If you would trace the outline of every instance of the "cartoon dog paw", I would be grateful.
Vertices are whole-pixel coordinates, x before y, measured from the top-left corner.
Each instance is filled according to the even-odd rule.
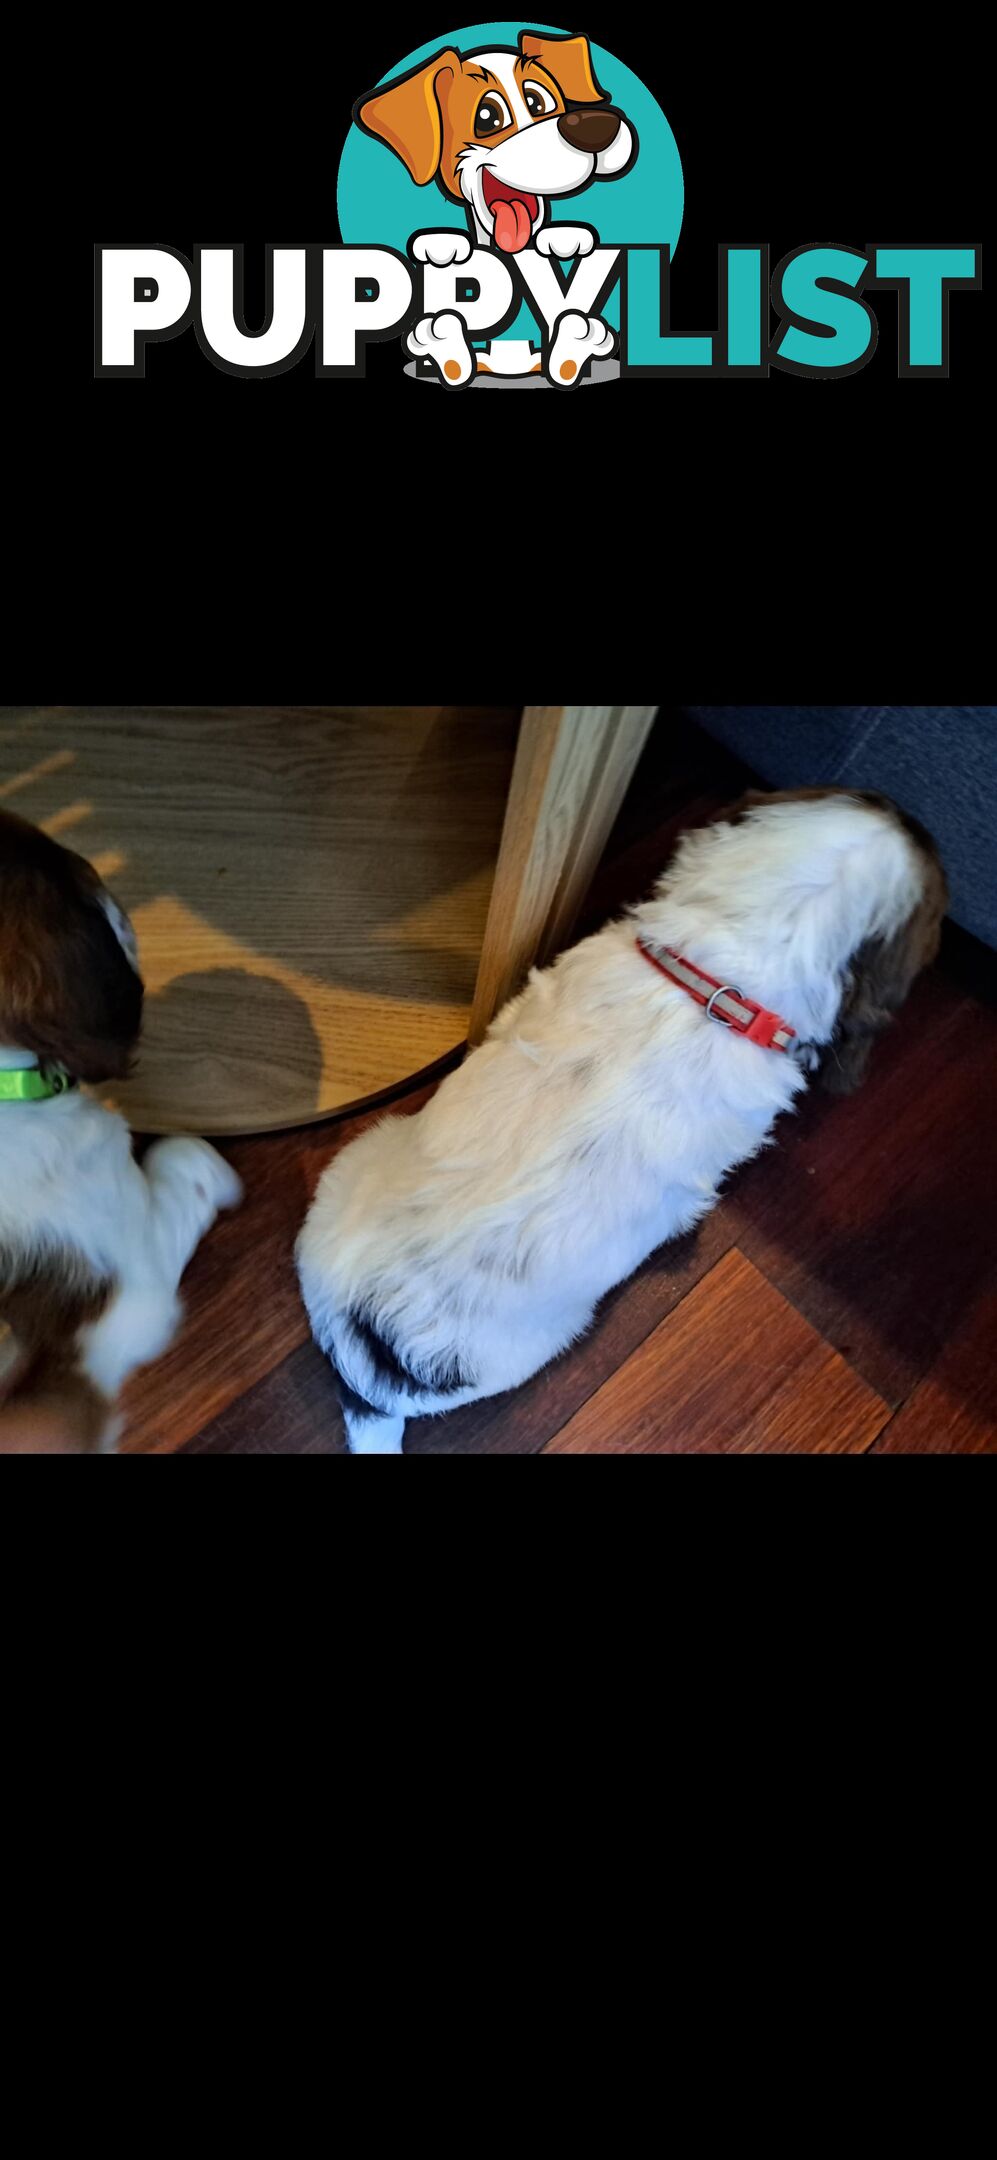
[[[465,324],[455,312],[442,312],[419,321],[408,334],[406,340],[407,350],[420,360],[433,362],[446,386],[456,388],[466,383],[475,371],[475,358],[467,339]]]
[[[546,372],[551,383],[558,388],[570,388],[578,381],[587,363],[596,358],[605,358],[613,351],[615,342],[614,332],[598,318],[588,318],[575,311],[568,311],[559,317],[546,362]]]
[[[446,267],[469,260],[472,250],[471,240],[467,234],[456,231],[442,231],[417,234],[411,239],[411,253],[416,261],[431,264],[436,267]]]
[[[558,223],[543,228],[536,236],[534,246],[537,253],[548,258],[566,259],[581,258],[591,253],[596,243],[597,236],[592,228]]]

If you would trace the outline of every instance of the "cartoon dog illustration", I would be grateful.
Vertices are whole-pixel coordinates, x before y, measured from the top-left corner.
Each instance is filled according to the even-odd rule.
[[[595,179],[613,179],[631,168],[637,153],[636,131],[597,83],[587,37],[549,35],[523,30],[515,48],[461,54],[449,47],[405,76],[360,98],[353,113],[359,127],[391,147],[419,187],[435,179],[443,194],[465,205],[473,238],[450,229],[416,234],[410,244],[416,260],[444,267],[469,260],[474,244],[515,256],[532,243],[539,254],[570,260],[590,253],[598,237],[590,226],[547,223],[550,199],[575,194]],[[412,354],[433,360],[445,385],[460,388],[479,372],[519,375],[540,373],[543,362],[524,341],[491,342],[484,354],[473,351],[462,317],[449,311],[417,322],[405,341]],[[593,358],[610,354],[615,333],[600,320],[567,308],[557,319],[547,352],[546,373],[556,387],[574,387]]]

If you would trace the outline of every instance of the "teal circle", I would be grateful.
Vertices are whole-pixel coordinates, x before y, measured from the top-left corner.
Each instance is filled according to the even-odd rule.
[[[552,222],[589,222],[610,242],[666,244],[674,255],[682,223],[684,188],[679,150],[666,117],[640,78],[606,49],[589,40],[597,79],[636,130],[639,147],[634,167],[619,180],[593,182],[582,192],[551,204]],[[390,246],[405,254],[410,236],[422,230],[469,229],[466,211],[433,183],[419,188],[394,152],[353,124],[348,133],[337,175],[337,214],[344,243]],[[394,80],[449,45],[461,52],[516,45],[523,20],[481,23],[444,33],[411,51],[379,81]],[[521,338],[539,335],[539,328],[525,305],[506,335]],[[619,293],[616,289],[603,310],[606,321],[619,327]],[[548,25],[530,23],[530,27],[555,35],[569,34]]]

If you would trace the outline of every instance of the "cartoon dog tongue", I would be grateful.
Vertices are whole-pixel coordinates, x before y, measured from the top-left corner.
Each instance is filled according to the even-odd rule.
[[[495,244],[503,251],[509,253],[519,252],[527,243],[532,232],[532,219],[525,203],[518,198],[509,200],[497,200],[493,207]]]

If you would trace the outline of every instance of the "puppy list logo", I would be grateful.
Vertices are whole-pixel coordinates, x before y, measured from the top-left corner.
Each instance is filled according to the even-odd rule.
[[[566,390],[628,377],[767,376],[771,369],[829,378],[860,371],[877,350],[878,327],[868,292],[887,287],[898,291],[898,375],[949,375],[949,293],[954,288],[980,289],[981,249],[974,245],[802,244],[771,269],[765,242],[722,243],[718,251],[718,328],[696,336],[671,328],[671,271],[684,213],[682,163],[668,120],[639,76],[586,36],[506,22],[478,24],[416,50],[356,102],[338,176],[339,245],[268,247],[266,322],[255,334],[245,329],[242,247],[195,246],[193,264],[173,248],[99,245],[95,252],[95,375],[143,376],[146,345],[192,328],[208,361],[242,378],[277,375],[300,363],[314,338],[318,376],[363,376],[367,342],[399,339],[407,376],[447,389],[533,387]],[[599,225],[625,238],[600,239]]]

